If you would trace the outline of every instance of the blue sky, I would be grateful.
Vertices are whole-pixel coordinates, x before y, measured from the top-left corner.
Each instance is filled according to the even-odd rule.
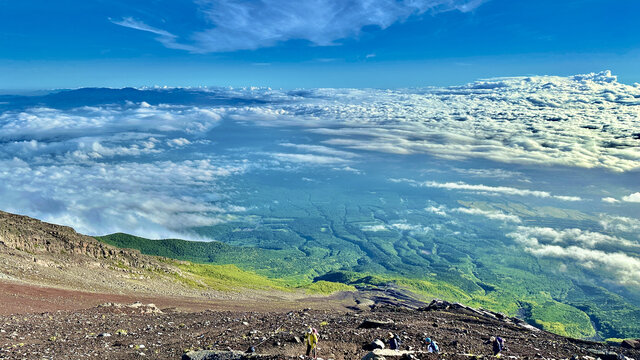
[[[487,77],[537,74],[566,75],[611,69],[624,83],[640,82],[640,34],[635,21],[640,10],[640,2],[633,0],[406,0],[314,0],[293,2],[280,0],[107,1],[103,0],[20,1],[0,0],[0,88],[9,90],[92,86],[218,86],[327,87],[395,87],[460,84]]]

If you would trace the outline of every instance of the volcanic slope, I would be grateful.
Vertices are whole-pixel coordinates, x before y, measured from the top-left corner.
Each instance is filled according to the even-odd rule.
[[[133,250],[119,249],[79,234],[67,227],[44,223],[27,217],[0,212],[0,359],[36,358],[49,359],[76,359],[90,357],[105,359],[129,359],[136,358],[175,359],[202,349],[215,351],[244,350],[252,346],[265,359],[295,359],[305,350],[297,340],[308,325],[320,329],[320,356],[329,359],[360,359],[368,353],[367,345],[377,338],[384,338],[390,331],[400,335],[403,350],[413,349],[415,358],[437,358],[432,354],[425,354],[424,336],[437,339],[446,358],[453,359],[479,358],[490,355],[489,337],[499,335],[506,339],[505,357],[512,359],[560,359],[575,356],[581,360],[603,359],[640,358],[639,351],[601,343],[570,339],[533,328],[519,320],[494,313],[439,301],[428,304],[419,296],[395,286],[368,287],[329,296],[314,297],[280,287],[277,283],[249,272],[212,265],[198,265],[145,255]],[[77,301],[66,307],[37,307],[33,299],[55,298],[58,304],[70,299]],[[127,305],[121,303],[132,299],[157,302],[159,306],[137,303]],[[400,353],[393,353],[387,358],[397,358]]]
[[[145,255],[136,250],[122,249],[100,242],[91,237],[79,234],[69,227],[51,224],[27,217],[0,211],[0,282],[5,285],[19,283],[98,293],[175,296],[185,298],[210,299],[242,299],[274,297],[284,300],[298,298],[304,294],[282,287],[274,281],[250,272],[241,270],[233,265],[194,265],[187,262]]]

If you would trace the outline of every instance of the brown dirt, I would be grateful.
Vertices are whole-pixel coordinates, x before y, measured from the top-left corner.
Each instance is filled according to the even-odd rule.
[[[311,299],[306,301],[277,302],[263,301],[210,301],[169,297],[137,297],[133,295],[112,295],[55,289],[4,281],[0,285],[1,312],[0,319],[0,359],[36,358],[41,359],[77,359],[89,357],[99,359],[179,359],[186,350],[197,349],[245,350],[254,345],[259,353],[272,354],[274,359],[292,359],[303,353],[304,346],[294,342],[294,336],[302,337],[303,330],[310,325],[320,329],[319,355],[324,358],[343,359],[359,359],[367,353],[362,347],[377,338],[383,338],[391,331],[401,335],[403,349],[424,350],[423,337],[428,336],[439,342],[443,353],[439,357],[450,359],[467,359],[466,354],[489,356],[492,348],[486,343],[490,336],[499,335],[505,338],[507,350],[502,354],[505,359],[565,359],[575,355],[585,359],[585,355],[595,357],[593,351],[613,351],[620,353],[621,349],[601,344],[568,339],[541,331],[535,332],[492,319],[485,319],[458,312],[409,310],[388,306],[374,306],[373,310],[347,310],[352,296],[335,296],[344,300]],[[111,302],[129,303],[135,300],[156,303],[163,313],[146,313],[126,307],[96,307],[98,303]],[[387,329],[358,329],[364,319],[393,320],[393,324]],[[627,351],[623,354],[632,358],[640,359],[640,352]],[[118,330],[126,330],[126,335],[117,335]],[[420,358],[439,358],[432,354]],[[98,336],[106,332],[112,336]]]

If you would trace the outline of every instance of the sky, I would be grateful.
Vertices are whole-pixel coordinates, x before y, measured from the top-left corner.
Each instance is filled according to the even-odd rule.
[[[640,38],[635,21],[640,10],[640,2],[632,0],[311,0],[294,2],[283,0],[143,0],[139,1],[99,0],[22,1],[0,0],[0,89],[12,91],[97,86],[266,86],[278,88],[355,87],[391,88],[456,85],[483,78],[523,75],[569,75],[610,70],[625,84],[640,82]]]

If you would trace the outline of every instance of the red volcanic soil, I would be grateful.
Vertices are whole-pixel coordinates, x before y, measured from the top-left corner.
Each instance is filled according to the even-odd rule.
[[[84,358],[107,359],[180,359],[185,351],[194,349],[239,350],[255,347],[257,352],[269,356],[262,359],[296,359],[304,352],[304,345],[296,341],[308,326],[317,327],[320,332],[319,355],[325,359],[360,359],[369,352],[363,348],[374,339],[385,339],[390,331],[400,336],[403,350],[427,350],[422,340],[426,335],[438,341],[442,351],[440,355],[416,353],[414,358],[461,360],[491,357],[490,336],[500,335],[507,341],[503,358],[511,360],[544,360],[573,358],[583,360],[617,360],[619,354],[640,360],[640,352],[593,342],[570,339],[541,331],[527,330],[506,321],[478,316],[453,309],[421,311],[380,303],[369,306],[354,307],[353,295],[342,293],[333,297],[296,300],[269,299],[257,300],[207,300],[188,298],[105,294],[50,288],[9,281],[0,281],[0,359],[79,359]],[[365,319],[377,321],[380,327],[361,327]],[[141,305],[125,306],[137,301],[158,306]],[[100,305],[108,302],[120,304]]]
[[[311,306],[316,309],[331,309],[337,306],[352,304],[352,297],[342,295],[331,297],[332,303],[327,303],[327,298],[309,298],[302,300],[285,300],[281,298],[253,300],[228,300],[224,299],[208,300],[200,298],[162,296],[156,295],[114,294],[87,292],[34,285],[16,281],[0,280],[0,315],[79,310],[90,308],[108,302],[128,304],[133,302],[152,303],[161,308],[173,308],[180,311],[194,312],[208,310],[239,310],[285,311],[293,309],[300,309]]]

